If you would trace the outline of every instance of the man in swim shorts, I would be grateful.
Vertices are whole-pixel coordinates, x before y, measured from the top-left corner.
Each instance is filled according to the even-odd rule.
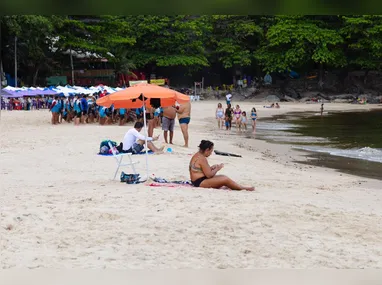
[[[188,147],[189,136],[188,135],[188,125],[190,122],[191,107],[191,103],[190,102],[186,102],[186,103],[180,105],[177,109],[178,118],[180,126],[184,139],[185,143],[184,147]]]
[[[172,144],[173,144],[173,139],[175,122],[176,114],[176,108],[172,107],[174,106],[170,106],[168,107],[164,107],[163,109],[162,128],[163,132],[164,130],[164,138],[166,143],[168,143],[168,130],[170,133],[170,138],[169,143]]]

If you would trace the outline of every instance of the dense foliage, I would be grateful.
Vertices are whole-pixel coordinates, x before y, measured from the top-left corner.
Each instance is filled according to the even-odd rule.
[[[326,69],[353,70],[377,70],[381,69],[382,51],[382,16],[245,16],[229,15],[193,16],[185,15],[163,16],[45,16],[23,15],[1,17],[1,44],[4,69],[9,72],[14,68],[14,46],[17,38],[19,76],[25,79],[31,84],[36,82],[39,72],[48,75],[55,69],[68,69],[68,56],[64,54],[69,48],[79,52],[93,52],[107,58],[114,63],[116,72],[125,73],[134,68],[172,67],[182,66],[192,71],[208,68],[213,65],[233,72],[238,69],[247,67],[264,72],[283,72],[287,70],[295,70],[306,72],[315,69],[322,71]]]

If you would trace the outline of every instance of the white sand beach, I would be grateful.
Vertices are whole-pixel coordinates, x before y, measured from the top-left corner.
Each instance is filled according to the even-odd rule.
[[[49,111],[14,111],[1,113],[0,162],[1,187],[0,210],[0,258],[1,268],[110,268],[115,269],[138,268],[150,269],[161,268],[382,268],[382,182],[341,173],[332,170],[294,163],[294,158],[299,154],[286,145],[274,145],[261,140],[247,139],[217,130],[214,115],[217,101],[193,102],[190,129],[190,149],[182,148],[183,139],[177,122],[176,126],[173,153],[149,156],[150,174],[172,180],[187,180],[189,161],[201,139],[211,139],[218,150],[241,154],[242,158],[211,155],[209,163],[225,163],[222,173],[241,183],[256,186],[256,192],[218,190],[187,187],[151,187],[145,184],[129,185],[112,180],[116,165],[113,158],[98,156],[99,144],[104,138],[120,142],[130,126],[115,126],[83,125],[76,127],[72,124],[51,125]],[[259,119],[286,112],[319,110],[320,104],[282,103],[279,110],[262,108],[264,103],[240,103],[243,109],[258,108]],[[378,108],[371,105],[325,104],[325,111]],[[133,156],[140,162],[137,167],[139,173],[145,174],[145,156]],[[156,129],[154,134],[162,134],[161,129]],[[132,172],[125,167],[124,172]]]

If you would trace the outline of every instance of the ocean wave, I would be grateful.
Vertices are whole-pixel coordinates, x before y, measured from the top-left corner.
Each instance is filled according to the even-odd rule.
[[[292,130],[298,127],[298,125],[292,124],[283,123],[269,122],[258,122],[256,125],[256,129],[259,130]]]
[[[350,158],[360,159],[369,161],[382,163],[382,149],[377,149],[368,147],[348,149],[327,148],[311,146],[295,146],[292,148],[303,150],[310,151],[314,152],[327,153],[334,156],[338,156]]]
[[[264,139],[268,140],[272,140],[276,142],[299,143],[330,143],[329,139],[319,137],[301,136],[295,135],[291,136],[273,135],[266,135],[264,136],[260,136]]]

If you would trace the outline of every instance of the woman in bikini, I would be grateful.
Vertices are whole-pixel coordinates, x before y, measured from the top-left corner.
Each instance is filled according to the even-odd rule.
[[[241,120],[241,114],[242,112],[239,105],[236,105],[236,107],[234,111],[235,120],[236,128],[240,128]]]
[[[218,127],[219,129],[224,127],[224,109],[222,108],[222,104],[220,103],[218,103],[218,106],[216,110],[216,118],[218,122]]]
[[[256,125],[257,115],[256,108],[252,108],[251,112],[252,126],[253,134],[255,134],[256,129]]]
[[[192,156],[189,167],[191,181],[194,187],[209,188],[214,188],[218,189],[222,187],[226,187],[232,190],[245,190],[252,191],[256,189],[253,187],[249,187],[240,185],[235,182],[231,179],[226,176],[222,175],[215,175],[225,166],[222,164],[210,166],[208,163],[207,158],[211,155],[213,151],[214,145],[211,141],[206,140],[202,140],[199,146],[199,152],[198,152]]]

